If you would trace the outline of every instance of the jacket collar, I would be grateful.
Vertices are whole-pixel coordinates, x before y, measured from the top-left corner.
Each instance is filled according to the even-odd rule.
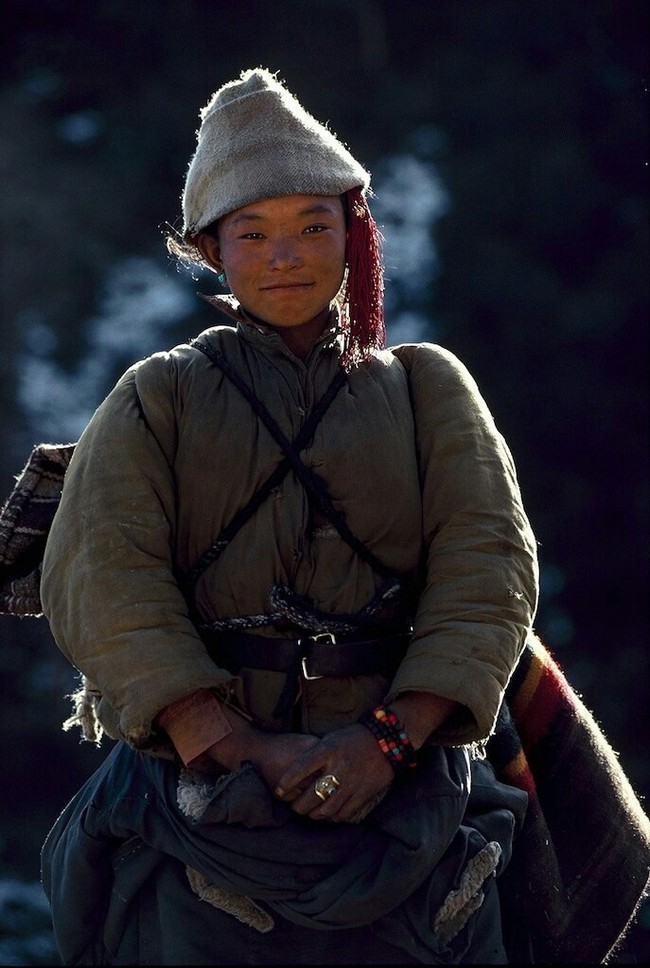
[[[222,295],[218,294],[211,295],[199,294],[203,299],[226,316],[236,324],[239,334],[250,343],[267,348],[273,347],[290,354],[289,350],[279,334],[272,328],[252,319],[241,306],[235,297],[229,294]],[[331,312],[330,319],[323,332],[315,344],[315,349],[336,349],[340,354],[343,349],[343,335],[340,325],[340,313],[338,307],[334,307]]]

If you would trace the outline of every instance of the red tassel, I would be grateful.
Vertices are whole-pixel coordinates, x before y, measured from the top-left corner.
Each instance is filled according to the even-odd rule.
[[[357,188],[346,192],[349,215],[347,239],[347,261],[348,269],[344,299],[343,322],[345,341],[342,363],[346,370],[370,357],[373,351],[384,347],[386,338],[383,301],[384,289],[380,234],[362,191]]]

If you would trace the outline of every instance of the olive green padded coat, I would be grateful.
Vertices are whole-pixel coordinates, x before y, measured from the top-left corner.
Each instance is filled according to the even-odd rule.
[[[281,729],[270,715],[284,682],[284,673],[250,672],[246,684],[209,658],[175,576],[190,569],[283,457],[280,448],[236,387],[199,350],[185,344],[147,358],[129,368],[94,414],[75,449],[46,548],[41,589],[44,612],[59,648],[88,680],[97,697],[96,714],[103,730],[137,748],[158,748],[154,718],[166,705],[201,688],[210,688],[244,706],[263,725]],[[463,710],[431,739],[444,744],[481,743],[491,734],[508,680],[533,623],[538,591],[536,542],[524,510],[512,457],[470,373],[453,354],[430,342],[392,347],[351,372],[300,457],[319,474],[354,535],[388,568],[406,579],[421,574],[412,640],[391,683],[380,675],[303,681],[299,703],[303,730],[319,734],[352,722],[370,705],[408,690],[423,690],[458,701]],[[269,613],[269,590],[285,585],[328,612],[356,613],[371,600],[382,581],[329,524],[314,526],[304,488],[291,471],[198,582],[196,602],[205,621]],[[278,335],[239,318],[235,325],[217,325],[200,336],[222,352],[292,439],[339,367],[341,341],[334,322],[304,362],[294,357]],[[270,626],[258,631],[265,636],[283,635]]]

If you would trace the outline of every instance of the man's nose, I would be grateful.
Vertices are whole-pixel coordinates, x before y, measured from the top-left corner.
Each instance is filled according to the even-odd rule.
[[[300,253],[298,243],[294,240],[287,238],[274,241],[271,249],[269,262],[272,268],[277,269],[288,269],[300,266],[302,263],[302,257]]]

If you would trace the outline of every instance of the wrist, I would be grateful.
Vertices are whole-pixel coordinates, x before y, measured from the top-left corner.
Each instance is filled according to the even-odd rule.
[[[430,693],[410,691],[401,694],[390,703],[390,707],[404,725],[411,741],[416,750],[420,749],[425,743],[447,719],[458,705],[455,701]]]
[[[361,716],[358,721],[372,733],[380,750],[396,775],[399,775],[412,769],[417,765],[417,756],[416,751],[404,726],[390,706],[378,705]]]
[[[230,771],[237,770],[243,761],[254,759],[257,742],[261,734],[253,727],[249,721],[227,706],[223,706],[223,712],[231,728],[229,733],[213,743],[206,751],[207,755],[222,767]]]

